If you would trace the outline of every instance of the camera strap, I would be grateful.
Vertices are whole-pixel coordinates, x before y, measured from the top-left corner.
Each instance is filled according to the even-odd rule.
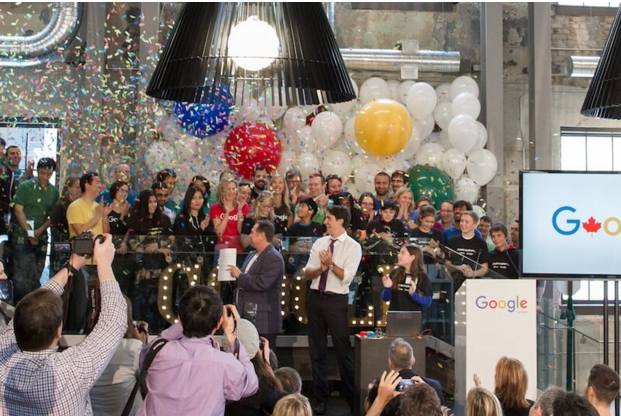
[[[139,376],[126,404],[121,416],[128,416],[131,412],[135,398],[139,388],[142,388],[143,392],[143,398],[147,396],[148,391],[146,385],[146,374],[156,355],[168,341],[168,340],[161,338],[153,343],[146,356]]]

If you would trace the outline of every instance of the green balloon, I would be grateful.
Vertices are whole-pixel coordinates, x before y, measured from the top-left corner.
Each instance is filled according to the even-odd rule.
[[[453,189],[451,179],[445,172],[435,167],[427,165],[418,165],[408,170],[410,190],[412,190],[415,201],[418,201],[420,197],[426,196],[431,199],[432,203],[436,210],[440,208],[441,203],[445,201],[453,201]]]

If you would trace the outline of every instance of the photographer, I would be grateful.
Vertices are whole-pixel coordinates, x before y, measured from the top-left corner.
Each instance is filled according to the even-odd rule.
[[[150,366],[146,378],[149,393],[136,415],[140,416],[153,415],[223,415],[226,401],[238,401],[255,393],[258,387],[257,376],[245,348],[236,337],[237,323],[240,318],[236,308],[232,305],[223,306],[221,298],[214,289],[206,286],[194,286],[185,292],[179,303],[179,322],[163,332],[160,337],[168,341],[159,351]],[[234,346],[232,353],[221,352],[212,335],[221,327],[229,344]],[[153,343],[145,346],[141,353],[141,368],[147,355]]]
[[[96,261],[101,293],[101,310],[98,321],[93,330],[80,344],[58,353],[58,343],[61,337],[63,311],[61,296],[69,277],[76,274],[87,262],[86,258],[73,254],[67,265],[41,288],[26,295],[17,305],[14,318],[0,337],[0,391],[12,393],[0,396],[0,408],[4,408],[6,414],[41,414],[72,415],[92,413],[88,393],[117,348],[127,328],[126,305],[111,268],[115,250],[109,234],[102,240],[94,240],[94,257]]]

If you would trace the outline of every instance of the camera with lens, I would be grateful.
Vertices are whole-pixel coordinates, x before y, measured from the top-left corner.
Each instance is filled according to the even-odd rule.
[[[77,255],[83,256],[87,258],[91,258],[93,256],[94,250],[95,241],[99,241],[102,244],[105,240],[105,236],[99,235],[93,240],[94,234],[89,230],[83,232],[77,236],[72,240],[72,252]]]

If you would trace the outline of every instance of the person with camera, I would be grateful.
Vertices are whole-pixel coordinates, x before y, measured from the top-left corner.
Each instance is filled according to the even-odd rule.
[[[15,304],[28,293],[40,287],[39,280],[43,272],[47,253],[48,235],[47,230],[50,225],[50,216],[52,209],[59,199],[59,190],[49,181],[56,169],[56,162],[50,158],[41,158],[37,164],[37,178],[30,179],[23,182],[18,186],[14,199],[14,218],[17,223],[13,228],[11,236],[14,270],[13,274],[14,290],[14,298]]]
[[[272,222],[265,220],[258,220],[253,226],[249,236],[252,246],[256,249],[247,256],[241,268],[231,265],[229,269],[231,275],[237,279],[236,305],[242,309],[245,316],[255,314],[254,323],[260,334],[269,340],[275,350],[277,335],[280,331],[282,321],[281,310],[281,284],[284,273],[284,261],[282,256],[275,248],[272,243],[275,233],[275,229]]]
[[[77,415],[92,414],[89,392],[116,350],[127,328],[126,303],[113,274],[111,266],[115,252],[111,236],[107,234],[98,238],[92,243],[96,262],[101,294],[101,309],[98,321],[91,332],[82,343],[59,352],[58,347],[62,329],[63,309],[61,296],[70,276],[74,275],[88,262],[85,257],[73,254],[68,264],[42,287],[26,295],[17,305],[14,318],[0,337],[0,409],[4,409],[5,414],[18,415],[34,414],[57,415]]]
[[[219,294],[211,287],[197,285],[185,292],[179,303],[179,322],[164,331],[158,339],[162,338],[168,341],[159,351],[150,365],[146,378],[148,393],[136,415],[140,416],[167,415],[204,416],[224,414],[226,401],[238,401],[255,393],[258,388],[258,379],[251,360],[236,334],[238,324],[240,317],[234,305],[223,305]],[[227,343],[233,347],[230,353],[222,352],[213,337],[214,333],[222,327]],[[144,347],[141,353],[141,368],[147,354],[151,348],[153,342]]]

